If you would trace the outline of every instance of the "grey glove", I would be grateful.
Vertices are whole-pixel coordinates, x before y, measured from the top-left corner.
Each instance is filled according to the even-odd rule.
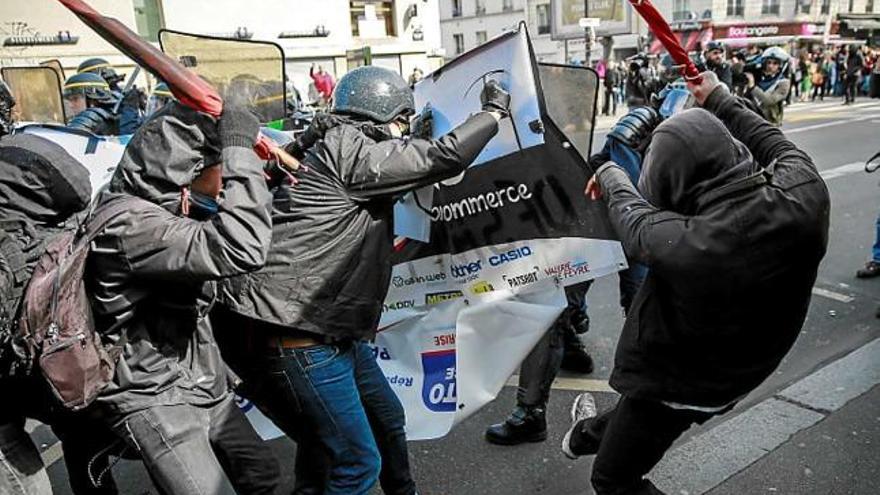
[[[226,105],[220,117],[218,129],[220,137],[221,145],[224,148],[235,146],[249,148],[253,148],[257,141],[259,133],[260,125],[258,118],[249,110],[243,107],[234,105]]]
[[[433,112],[430,104],[426,104],[422,111],[413,120],[411,130],[411,135],[416,138],[421,139],[431,139],[433,136]]]
[[[641,145],[652,133],[661,120],[657,111],[650,107],[642,106],[634,109],[621,118],[609,132],[608,137],[616,140],[634,149],[639,149]]]
[[[500,113],[502,117],[508,117],[510,113],[509,107],[510,105],[510,95],[497,81],[490,79],[485,83],[480,96],[483,111],[492,111]]]

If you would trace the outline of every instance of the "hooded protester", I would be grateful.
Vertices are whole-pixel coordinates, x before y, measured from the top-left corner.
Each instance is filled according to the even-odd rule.
[[[786,74],[790,57],[785,51],[778,47],[770,47],[764,51],[761,57],[761,63],[762,71],[758,79],[750,72],[745,72],[747,83],[745,97],[751,100],[760,108],[761,112],[767,121],[777,126],[781,126],[783,121],[783,113],[784,103],[791,89],[791,82]]]
[[[98,198],[98,208],[123,200],[130,206],[104,226],[93,242],[85,281],[93,300],[96,326],[106,343],[123,346],[114,379],[93,404],[92,411],[141,455],[151,476],[162,492],[176,495],[216,493],[227,485],[224,467],[238,493],[259,494],[274,492],[280,469],[233,400],[231,386],[234,377],[222,362],[207,314],[215,298],[215,280],[256,270],[264,264],[271,236],[270,200],[260,161],[252,149],[259,132],[258,120],[249,112],[227,104],[219,121],[172,101],[140,128],[129,143],[109,186]]]
[[[677,437],[691,426],[728,411],[774,371],[798,336],[806,316],[820,260],[826,253],[829,221],[829,191],[809,157],[722,87],[713,73],[704,72],[701,86],[689,86],[701,108],[687,110],[659,125],[653,133],[637,191],[622,168],[610,161],[599,168],[586,189],[593,199],[605,195],[610,218],[628,255],[649,266],[648,276],[635,299],[618,343],[610,385],[622,395],[615,408],[598,417],[589,394],[579,396],[573,408],[573,424],[562,444],[568,457],[596,454],[591,481],[597,493],[661,493],[645,477]]]
[[[402,407],[364,340],[374,337],[391,277],[393,204],[403,193],[461,174],[497,132],[499,119],[508,114],[509,95],[494,81],[487,83],[482,95],[484,109],[438,140],[403,137],[414,107],[412,90],[397,73],[369,65],[347,73],[336,86],[331,116],[318,117],[291,152],[300,156],[309,170],[299,175],[295,185],[283,183],[274,189],[273,240],[266,266],[254,273],[226,281],[222,293],[230,313],[223,320],[236,330],[247,329],[251,340],[243,373],[253,386],[251,399],[298,444],[296,467],[297,493],[313,493],[356,495],[368,493],[379,477],[385,494],[414,494],[415,486],[410,473]]]

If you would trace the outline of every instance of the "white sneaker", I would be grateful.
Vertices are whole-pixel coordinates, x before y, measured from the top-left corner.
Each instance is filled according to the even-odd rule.
[[[593,395],[591,393],[585,392],[576,397],[572,405],[570,414],[571,416],[572,425],[566,433],[562,442],[562,452],[570,459],[576,459],[580,456],[571,450],[570,440],[575,428],[584,420],[592,418],[597,416],[597,409]]]

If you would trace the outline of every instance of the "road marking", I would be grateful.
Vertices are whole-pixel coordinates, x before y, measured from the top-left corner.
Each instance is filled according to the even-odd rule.
[[[823,297],[837,301],[846,304],[851,303],[854,299],[854,297],[844,294],[839,293],[825,289],[817,287],[813,287],[812,292],[815,295]]]
[[[773,397],[767,399],[705,432],[695,436],[671,451],[657,466],[650,476],[661,490],[668,493],[705,493],[776,449],[797,433],[818,423],[853,399],[857,398],[880,383],[880,338],[869,343],[800,380]]]
[[[841,165],[834,168],[825,170],[820,172],[820,176],[827,181],[832,179],[849,175],[860,172],[864,172],[865,168],[865,162],[854,162],[847,164]]]
[[[584,392],[597,392],[616,393],[610,386],[606,380],[579,378],[561,377],[557,377],[550,387],[555,390],[562,390]],[[518,386],[519,375],[513,375],[506,384],[508,386]]]
[[[826,112],[841,111],[845,110],[850,111],[854,109],[875,106],[878,104],[875,102],[868,102],[866,103],[862,103],[851,105],[847,105],[839,104],[839,106],[831,107],[816,109],[815,112]]]
[[[835,121],[818,124],[791,129],[782,130],[786,135],[820,129],[833,126],[857,122],[878,118],[878,114],[872,114],[864,116],[848,119],[835,120]]]

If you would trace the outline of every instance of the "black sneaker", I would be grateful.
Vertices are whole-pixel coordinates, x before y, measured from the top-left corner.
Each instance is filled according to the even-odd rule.
[[[593,372],[594,368],[593,360],[584,347],[566,345],[562,359],[561,368],[567,371],[582,374],[589,374]]]
[[[880,275],[880,262],[872,261],[867,262],[864,268],[858,270],[856,274],[857,278],[872,278]]]
[[[562,442],[562,451],[569,459],[576,459],[580,456],[594,453],[596,452],[587,452],[577,444],[578,437],[573,433],[580,430],[584,422],[597,416],[597,408],[592,394],[586,392],[579,395],[572,404],[571,411],[571,415],[572,425],[566,433]]]
[[[547,428],[544,408],[525,408],[521,406],[517,406],[505,422],[490,426],[485,433],[485,437],[488,442],[499,445],[516,445],[528,442],[541,442],[547,439]]]

